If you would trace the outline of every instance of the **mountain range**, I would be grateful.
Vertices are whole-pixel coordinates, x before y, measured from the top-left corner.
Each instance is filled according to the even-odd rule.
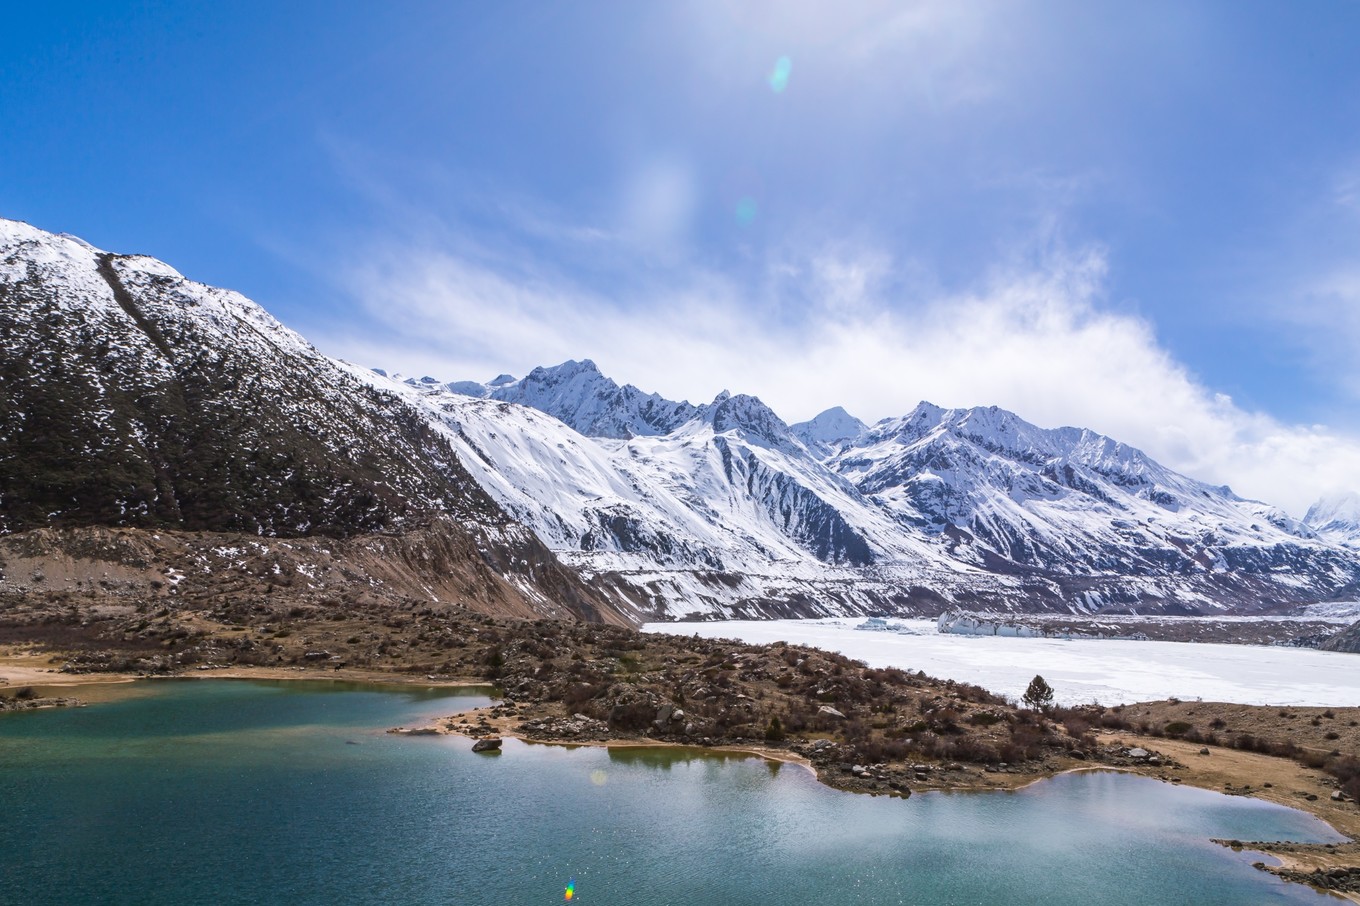
[[[946,409],[922,402],[908,414],[867,425],[837,407],[803,423],[788,425],[755,397],[724,393],[704,405],[673,401],[612,381],[588,360],[535,369],[520,380],[504,374],[484,384],[374,374],[375,385],[401,391],[445,430],[482,486],[565,560],[646,612],[673,617],[935,612],[946,606],[1027,611],[1264,612],[1355,593],[1360,564],[1337,520],[1323,531],[1278,509],[1178,474],[1132,447],[1082,428],[1042,429],[998,408]],[[1334,512],[1320,503],[1308,520]]]
[[[1177,473],[1127,445],[1082,428],[1040,428],[1000,408],[946,409],[923,402],[902,416],[867,425],[838,407],[791,426],[756,397],[725,392],[698,406],[614,382],[587,359],[479,382],[406,377],[326,357],[241,295],[192,282],[156,259],[103,253],[74,238],[0,221],[0,534],[103,527],[145,532],[213,532],[306,539],[449,537],[524,611],[612,620],[938,613],[947,608],[1064,612],[1265,613],[1360,593],[1360,496],[1321,500],[1301,522],[1274,507]],[[408,547],[403,575],[434,598],[449,593],[441,575],[461,568],[446,556],[423,566]]]

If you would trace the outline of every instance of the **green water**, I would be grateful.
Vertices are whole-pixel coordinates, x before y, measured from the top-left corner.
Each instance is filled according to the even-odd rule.
[[[149,694],[81,709],[0,716],[0,904],[372,903],[561,904],[567,880],[576,879],[575,903],[620,906],[775,904],[1253,904],[1337,902],[1255,871],[1252,858],[1211,844],[1208,838],[1337,840],[1312,816],[1261,802],[1108,773],[1067,775],[1013,794],[921,794],[907,801],[850,795],[822,787],[802,768],[684,751],[572,749],[507,742],[500,756],[472,755],[467,739],[387,736],[383,729],[483,704],[483,696],[391,687],[202,680],[148,684]]]

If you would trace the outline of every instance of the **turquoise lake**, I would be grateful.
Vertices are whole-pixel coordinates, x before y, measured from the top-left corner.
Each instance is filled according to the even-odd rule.
[[[0,904],[177,904],[204,903],[561,904],[568,881],[575,879],[575,903],[629,906],[822,903],[831,904],[1324,904],[1340,902],[1252,869],[1255,854],[1230,852],[1209,838],[1339,840],[1323,823],[1304,813],[1252,800],[1105,772],[1066,775],[1015,793],[916,795],[908,801],[852,795],[823,787],[803,768],[682,750],[564,748],[507,742],[501,756],[473,755],[468,739],[388,736],[384,729],[484,704],[484,694],[336,683],[190,680],[146,683],[131,697],[78,709],[0,715]]]

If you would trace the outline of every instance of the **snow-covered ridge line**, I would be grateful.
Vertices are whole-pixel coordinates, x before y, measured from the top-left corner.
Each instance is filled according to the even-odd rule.
[[[630,588],[640,606],[673,616],[798,613],[938,613],[953,606],[1094,613],[1109,610],[1185,613],[1272,609],[1329,599],[1360,579],[1355,554],[1276,508],[1170,471],[1135,448],[1081,428],[1042,429],[996,407],[952,410],[922,403],[909,414],[867,426],[839,407],[790,427],[756,398],[721,394],[709,405],[676,402],[612,381],[587,360],[536,368],[522,379],[505,374],[485,383],[393,378],[413,399],[427,404],[480,461],[478,478],[569,561]]]

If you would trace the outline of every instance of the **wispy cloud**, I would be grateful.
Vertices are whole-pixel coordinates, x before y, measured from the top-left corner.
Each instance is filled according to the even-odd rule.
[[[707,399],[723,388],[758,394],[791,422],[838,404],[868,420],[904,413],[922,398],[946,406],[999,405],[1043,426],[1080,424],[1134,444],[1174,468],[1301,513],[1320,492],[1353,485],[1360,474],[1360,441],[1322,426],[1292,425],[1242,407],[1203,384],[1160,345],[1148,321],[1103,306],[1106,264],[1102,251],[1052,252],[1036,260],[995,271],[966,292],[942,292],[909,300],[887,297],[904,289],[892,257],[880,249],[834,246],[780,259],[759,285],[739,285],[729,277],[696,268],[667,272],[663,279],[623,281],[609,296],[547,270],[500,266],[442,250],[403,242],[369,248],[345,278],[382,330],[361,336],[322,336],[323,349],[364,364],[432,374],[443,379],[486,379],[502,371],[519,374],[536,365],[590,357],[615,379],[678,398]]]

